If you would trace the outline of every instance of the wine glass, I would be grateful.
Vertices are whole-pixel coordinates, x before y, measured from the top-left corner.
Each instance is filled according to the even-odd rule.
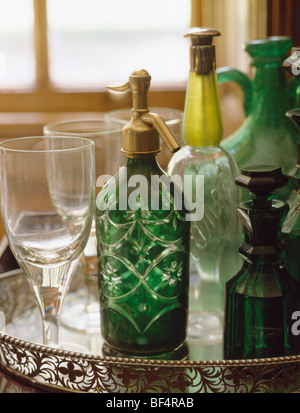
[[[65,345],[59,342],[59,321],[64,299],[69,287],[72,277],[81,257],[89,237],[94,209],[95,185],[94,160],[94,141],[77,137],[69,138],[48,136],[8,139],[0,144],[0,162],[1,212],[5,231],[12,250],[20,266],[26,275],[36,299],[42,318],[44,345],[74,350],[78,350],[78,346]]]
[[[124,123],[120,120],[108,119],[104,114],[100,114],[96,119],[62,120],[45,125],[43,131],[45,136],[52,135],[57,135],[69,137],[76,136],[86,137],[94,141],[95,147],[95,164],[96,178],[105,175],[114,175],[123,164],[125,160],[125,155],[121,152],[122,140],[122,130]],[[98,288],[97,255],[95,220],[93,220],[90,236],[82,257],[84,280],[87,294],[85,302],[81,302],[71,306],[62,313],[61,321],[63,326],[74,331],[92,335],[100,332],[100,312]],[[96,197],[101,188],[100,186],[96,186]]]

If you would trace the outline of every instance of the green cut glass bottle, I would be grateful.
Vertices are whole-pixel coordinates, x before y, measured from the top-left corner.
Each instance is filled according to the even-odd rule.
[[[239,205],[237,210],[244,226],[245,241],[239,250],[244,258],[244,263],[241,269],[226,285],[226,292],[224,322],[224,359],[244,359],[289,356],[300,353],[299,317],[300,303],[300,284],[288,272],[282,264],[283,247],[281,240],[281,228],[289,208],[287,203],[274,199],[274,191],[287,184],[288,180],[282,173],[280,168],[257,166],[249,168],[244,168],[240,177],[236,179],[236,184],[250,192],[252,199]]]
[[[249,55],[254,73],[253,79],[241,71],[230,68],[221,68],[217,69],[218,83],[234,82],[241,86],[244,96],[244,106],[246,118],[243,124],[230,136],[224,139],[221,144],[235,159],[240,169],[252,165],[279,165],[282,169],[283,173],[287,174],[295,166],[297,159],[297,142],[299,138],[299,133],[291,124],[285,115],[288,110],[298,106],[297,81],[293,78],[288,83],[286,73],[282,65],[292,45],[292,39],[282,36],[278,36],[246,42],[244,49]]]
[[[123,128],[123,150],[127,157],[127,163],[113,179],[109,180],[97,197],[96,224],[98,255],[101,326],[102,337],[105,343],[103,349],[105,355],[162,358],[181,358],[187,355],[187,347],[185,343],[188,312],[189,267],[189,233],[190,227],[185,215],[183,193],[179,186],[169,181],[168,176],[157,163],[156,156],[159,151],[159,135],[152,123],[159,124],[161,136],[168,140],[164,130],[165,124],[155,115],[147,112],[146,96],[141,95],[149,90],[150,76],[146,71],[136,71],[130,77],[130,81],[124,88],[132,87],[134,100],[132,120]],[[183,207],[175,203],[180,201]]]

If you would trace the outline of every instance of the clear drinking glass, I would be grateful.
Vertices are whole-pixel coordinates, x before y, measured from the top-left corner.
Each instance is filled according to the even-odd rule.
[[[58,135],[67,137],[78,136],[85,137],[92,140],[95,146],[95,163],[96,179],[101,176],[106,175],[113,175],[118,172],[119,167],[124,164],[125,158],[121,150],[122,142],[122,129],[124,125],[120,120],[107,119],[104,115],[96,119],[89,119],[67,120],[55,122],[45,125],[43,131],[45,136],[52,135]],[[86,301],[70,307],[62,313],[61,321],[64,326],[73,330],[91,334],[100,332],[99,298],[98,289],[97,258],[97,250],[95,224],[94,218],[93,220],[91,231],[87,245],[82,256],[82,260],[84,275],[84,280],[87,293]],[[96,197],[102,187],[96,185]]]
[[[158,107],[152,107],[148,110],[151,112],[159,114],[163,119],[171,131],[173,135],[181,146],[183,145],[182,134],[182,128],[183,112],[180,110],[172,108]],[[113,121],[121,121],[124,126],[131,118],[131,108],[124,108],[111,111],[106,113],[107,118]],[[163,170],[167,169],[170,159],[171,161],[172,154],[163,140],[161,138],[161,152],[158,154],[157,159],[159,164]]]
[[[81,257],[89,236],[94,210],[95,185],[94,162],[94,141],[77,137],[72,138],[43,136],[39,137],[17,138],[0,143],[0,164],[1,210],[5,231],[12,250],[20,266],[24,270],[36,299],[42,317],[43,327],[43,341],[45,345],[69,349],[76,349],[59,342],[59,321],[64,299],[69,287],[72,277]]]

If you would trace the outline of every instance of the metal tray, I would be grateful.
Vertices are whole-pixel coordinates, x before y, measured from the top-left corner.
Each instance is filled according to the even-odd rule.
[[[86,345],[88,342],[92,351],[85,353],[81,353],[49,348],[38,344],[41,327],[41,323],[34,299],[25,276],[21,270],[17,269],[0,275],[0,309],[6,316],[6,329],[0,333],[0,368],[15,379],[33,387],[51,392],[98,393],[267,393],[277,393],[300,392],[300,356],[250,360],[232,360],[226,361],[218,359],[220,353],[221,343],[202,345],[192,342],[188,343],[192,360],[177,361],[165,360],[136,359],[116,357],[105,357],[101,355],[101,334],[85,335],[65,330],[62,334],[64,338]],[[82,279],[79,274],[74,279],[64,307],[65,308],[83,299]]]

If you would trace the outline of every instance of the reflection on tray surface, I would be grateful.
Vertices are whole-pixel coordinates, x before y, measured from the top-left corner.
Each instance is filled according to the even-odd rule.
[[[5,333],[11,336],[27,341],[42,345],[41,326],[41,322],[38,309],[35,306],[30,308],[7,323]],[[60,331],[60,335],[63,342],[71,342],[88,348],[90,353],[94,355],[110,355],[103,353],[103,347],[104,343],[101,336],[100,329],[97,333],[94,328],[92,334],[87,334],[69,329],[62,325]],[[213,343],[200,343],[196,341],[187,341],[186,344],[188,350],[188,354],[184,353],[178,353],[183,355],[182,359],[191,360],[222,360],[222,343],[220,340]],[[83,302],[85,296],[83,288],[76,291],[70,292],[64,305],[64,312],[73,305]],[[117,354],[111,354],[113,357]],[[117,356],[122,357],[119,353]],[[124,357],[131,357],[127,355]]]

